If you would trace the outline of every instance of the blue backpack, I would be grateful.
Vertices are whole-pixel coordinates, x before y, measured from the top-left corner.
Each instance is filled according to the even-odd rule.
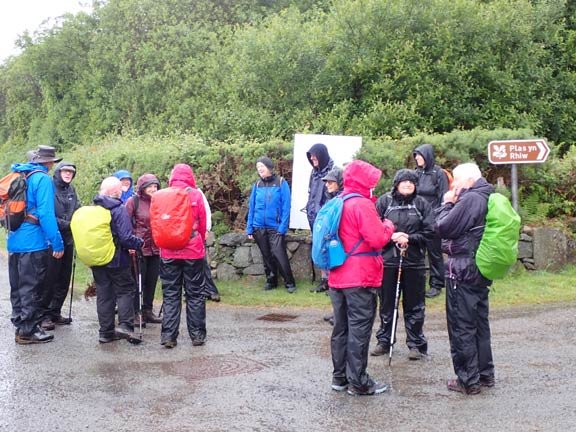
[[[313,261],[318,268],[322,270],[329,270],[342,265],[350,255],[367,256],[375,256],[379,255],[379,251],[356,254],[353,253],[360,245],[363,241],[363,238],[358,241],[349,253],[346,253],[338,234],[339,225],[341,219],[344,201],[350,198],[363,196],[356,193],[353,193],[342,196],[338,195],[329,201],[321,208],[316,217],[313,228],[312,249],[312,257]]]

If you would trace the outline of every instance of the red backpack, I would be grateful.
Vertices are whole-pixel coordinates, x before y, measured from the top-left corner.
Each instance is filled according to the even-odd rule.
[[[190,188],[185,189],[173,187],[167,187],[156,192],[152,195],[150,209],[150,222],[153,239],[157,246],[164,249],[177,250],[183,249],[188,243],[194,232],[194,225],[196,217],[192,208],[189,194]]]
[[[13,171],[0,180],[0,225],[4,227],[9,231],[15,231],[26,221],[34,224],[38,224],[38,218],[31,214],[28,214],[26,210],[27,206],[26,196],[27,190],[27,178],[34,173],[39,172],[45,172],[42,170],[33,170],[28,172],[19,172]]]

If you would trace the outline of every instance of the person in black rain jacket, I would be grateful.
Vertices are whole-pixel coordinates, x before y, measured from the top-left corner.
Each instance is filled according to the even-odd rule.
[[[392,335],[392,320],[394,312],[396,289],[398,278],[400,259],[400,250],[405,248],[400,283],[400,289],[406,334],[406,342],[409,349],[408,359],[417,361],[427,354],[427,340],[422,331],[425,317],[425,288],[426,284],[425,251],[426,242],[433,236],[434,213],[426,200],[418,195],[418,178],[414,170],[402,169],[395,174],[392,191],[381,196],[376,203],[379,216],[390,220],[394,223],[395,232],[392,237],[392,241],[383,247],[384,273],[382,286],[379,292],[381,324],[376,336],[379,343],[371,354],[377,356],[389,353]]]

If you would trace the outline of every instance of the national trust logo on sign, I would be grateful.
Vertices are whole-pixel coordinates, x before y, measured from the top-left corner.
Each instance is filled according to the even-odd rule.
[[[501,159],[506,158],[507,154],[505,145],[495,145],[493,148],[492,157],[496,159]]]
[[[544,163],[549,155],[550,149],[545,140],[541,139],[535,140],[518,140],[496,141],[491,141],[488,145],[488,155],[489,161],[493,164],[508,164],[531,163]]]

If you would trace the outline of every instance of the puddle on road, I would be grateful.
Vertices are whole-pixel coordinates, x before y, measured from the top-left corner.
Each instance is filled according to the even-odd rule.
[[[260,371],[268,367],[266,364],[245,357],[234,355],[219,355],[196,358],[161,365],[162,370],[166,373],[179,376],[189,381],[195,381],[227,376],[243,374],[252,374]]]

